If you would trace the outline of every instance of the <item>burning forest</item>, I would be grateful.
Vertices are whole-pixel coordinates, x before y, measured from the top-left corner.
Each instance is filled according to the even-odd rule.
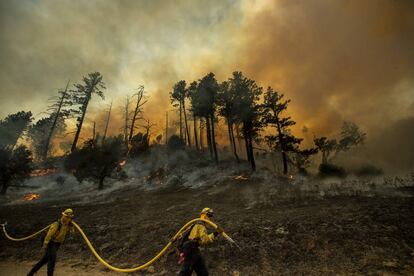
[[[53,274],[57,254],[56,272],[60,275],[108,275],[141,271],[146,275],[190,275],[193,271],[200,275],[283,275],[414,275],[414,204],[414,62],[413,16],[408,12],[414,8],[408,1],[294,1],[152,1],[146,4],[137,1],[35,2],[24,1],[2,1],[0,8],[2,24],[0,51],[5,70],[0,71],[3,86],[0,90],[0,221],[4,235],[0,240],[0,275],[33,275],[48,259],[48,274]],[[38,249],[30,239],[41,234],[45,236],[41,260],[36,263]]]

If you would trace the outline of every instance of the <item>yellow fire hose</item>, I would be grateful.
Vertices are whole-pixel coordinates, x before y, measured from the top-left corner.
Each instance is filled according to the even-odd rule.
[[[5,227],[7,224],[7,222],[3,223],[5,224],[1,224],[3,231],[5,235],[9,240],[16,241],[22,241],[27,240],[36,236],[49,228],[51,225],[48,226],[44,228],[33,234],[26,237],[20,238],[14,238],[9,235],[8,234],[5,228]]]
[[[171,246],[180,236],[184,232],[192,225],[199,221],[204,222],[216,229],[219,227],[216,224],[208,220],[197,218],[186,223],[173,237],[161,251],[157,255],[147,262],[141,265],[131,268],[120,268],[113,266],[107,262],[98,254],[86,235],[83,231],[78,224],[73,221],[71,222],[77,230],[81,235],[86,243],[93,254],[103,265],[112,270],[118,272],[129,273],[137,271],[142,270],[151,265],[166,253]],[[4,234],[9,240],[16,241],[21,241],[29,239],[35,236],[48,229],[50,225],[35,233],[29,236],[22,238],[14,238],[7,234],[6,227],[7,223],[1,225],[3,229]],[[238,245],[224,232],[222,232],[223,237],[232,243]]]

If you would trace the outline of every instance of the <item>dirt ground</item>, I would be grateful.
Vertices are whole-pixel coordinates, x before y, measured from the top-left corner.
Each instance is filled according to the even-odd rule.
[[[129,195],[113,193],[114,202],[102,203],[91,203],[72,205],[70,201],[4,206],[0,206],[0,221],[7,220],[9,233],[17,238],[31,233],[56,220],[62,209],[70,207],[75,210],[77,222],[84,230],[103,257],[115,266],[128,267],[140,264],[154,256],[183,224],[196,216],[203,207],[212,207],[216,211],[214,219],[242,247],[241,251],[220,238],[213,244],[202,250],[212,275],[414,275],[414,194],[412,189],[400,191],[407,196],[352,196],[330,197],[299,196],[287,198],[276,191],[270,192],[267,188],[248,181],[209,188],[129,192]],[[102,267],[91,254],[79,235],[75,234],[67,240],[58,253],[58,265],[55,275],[110,275],[115,274]],[[25,275],[32,264],[39,258],[40,238],[22,242],[7,241],[1,234],[0,243],[0,275]],[[176,275],[179,269],[175,254],[164,257],[147,271],[132,275]]]

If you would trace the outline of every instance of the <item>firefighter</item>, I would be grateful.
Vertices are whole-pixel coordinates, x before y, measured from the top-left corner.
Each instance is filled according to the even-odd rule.
[[[199,276],[208,276],[208,271],[204,259],[201,254],[199,248],[200,245],[203,246],[213,242],[215,238],[224,230],[219,227],[215,232],[208,234],[206,228],[205,223],[195,223],[192,227],[188,235],[183,242],[181,255],[180,253],[182,266],[179,275],[182,276],[187,276],[191,275],[193,271]],[[209,220],[213,217],[213,210],[210,208],[205,208],[201,211],[200,218],[204,219]]]
[[[47,263],[47,275],[52,276],[54,272],[57,251],[62,243],[63,243],[68,232],[74,233],[74,228],[71,222],[74,217],[73,209],[66,209],[59,220],[52,224],[44,238],[42,245],[42,249],[44,252],[42,259],[38,263],[34,265],[30,272],[26,275],[30,276],[34,275],[41,267]]]

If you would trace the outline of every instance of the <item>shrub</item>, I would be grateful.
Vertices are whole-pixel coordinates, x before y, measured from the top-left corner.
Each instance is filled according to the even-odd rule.
[[[185,146],[185,145],[182,139],[180,139],[180,137],[176,135],[172,135],[168,140],[168,142],[167,146],[169,150],[179,150],[184,148]]]
[[[346,177],[346,173],[345,169],[336,165],[328,163],[321,163],[319,167],[319,175],[322,177],[337,177],[342,178]]]
[[[13,150],[9,147],[0,147],[0,184],[2,184],[0,192],[1,195],[5,195],[8,187],[12,184],[16,184],[19,183],[30,176],[30,172],[32,171],[32,163],[31,152],[24,146],[22,145]]]
[[[87,141],[81,149],[75,151],[69,155],[65,161],[65,166],[66,170],[71,171],[80,183],[85,179],[90,179],[99,183],[98,189],[103,189],[104,179],[110,176],[119,165],[121,158],[123,141],[120,139],[111,139],[111,141],[106,142],[102,145],[98,145],[92,140]]]
[[[355,175],[363,177],[364,176],[378,176],[383,174],[384,173],[382,169],[380,168],[378,168],[373,165],[364,165],[355,171]]]

